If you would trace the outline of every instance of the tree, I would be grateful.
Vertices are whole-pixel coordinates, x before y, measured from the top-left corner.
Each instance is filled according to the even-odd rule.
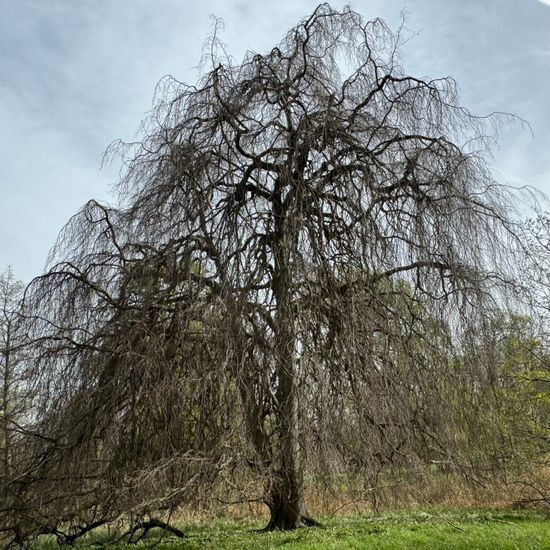
[[[43,377],[64,381],[58,394],[65,405],[91,389],[102,404],[106,382],[98,374],[109,372],[110,403],[125,395],[117,415],[100,414],[106,428],[136,410],[131,395],[139,395],[145,405],[158,381],[151,375],[167,376],[176,402],[187,399],[182,366],[196,362],[185,346],[199,334],[211,377],[220,382],[215,413],[229,419],[208,426],[213,434],[227,428],[234,465],[247,464],[264,486],[263,499],[271,512],[268,528],[289,529],[312,523],[304,502],[304,469],[331,470],[348,467],[353,443],[358,471],[403,464],[412,448],[407,444],[423,423],[426,401],[420,397],[437,389],[426,350],[438,347],[426,337],[435,323],[457,331],[461,315],[473,314],[509,280],[512,259],[507,244],[516,238],[507,195],[492,178],[486,159],[494,118],[477,118],[459,105],[453,79],[425,80],[405,75],[398,57],[399,39],[379,19],[367,22],[349,8],[340,12],[323,3],[267,54],[248,53],[240,64],[218,53],[216,35],[210,45],[212,69],[193,87],[168,78],[142,142],[125,150],[127,167],[119,188],[121,203],[117,210],[91,203],[66,227],[53,254],[50,272],[35,282],[30,294],[41,313],[35,331],[49,347],[37,360]],[[72,442],[92,439],[75,420],[88,405],[81,398],[77,414],[65,415],[63,434]],[[131,327],[142,327],[136,335],[119,321],[121,314],[132,316]],[[210,443],[200,451],[207,457],[217,448]],[[49,416],[43,426],[58,426]],[[186,451],[197,451],[196,441]]]
[[[536,325],[534,318],[508,311],[497,311],[483,320],[478,320],[462,335],[452,372],[460,372],[458,376],[449,377],[449,392],[445,400],[451,405],[445,419],[457,441],[465,439],[456,449],[456,453],[467,452],[464,462],[470,461],[471,471],[515,480],[533,466],[545,464],[548,451],[548,397],[549,381],[548,372],[548,349],[543,339],[544,333]]]
[[[4,502],[8,502],[11,497],[10,484],[14,477],[14,463],[16,459],[17,439],[21,428],[22,416],[26,411],[25,390],[23,376],[23,348],[25,340],[19,329],[22,313],[19,304],[22,297],[23,287],[22,283],[15,279],[11,268],[7,268],[0,276],[0,425],[0,494]]]
[[[550,253],[550,216],[549,212],[542,212],[535,218],[526,221],[523,227],[524,234],[523,239],[525,248],[528,252],[529,261],[524,263],[522,267],[521,278],[524,282],[523,289],[528,303],[537,310],[539,314],[547,319],[550,308],[549,292],[550,282],[548,276]]]

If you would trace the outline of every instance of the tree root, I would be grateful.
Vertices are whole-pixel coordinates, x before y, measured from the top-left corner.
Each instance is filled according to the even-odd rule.
[[[323,524],[313,518],[309,516],[302,516],[301,520],[302,524],[303,524],[308,527],[323,527]]]
[[[324,527],[323,524],[311,517],[306,515],[302,515],[300,519],[301,524],[306,527],[316,527],[320,528]],[[270,522],[264,527],[255,531],[256,532],[269,532],[276,531],[281,529],[280,527],[276,526],[271,519]]]

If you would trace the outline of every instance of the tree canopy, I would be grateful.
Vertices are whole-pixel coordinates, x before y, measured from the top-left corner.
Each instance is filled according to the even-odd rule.
[[[41,391],[36,403],[36,433],[27,452],[37,460],[20,489],[22,499],[51,497],[17,527],[27,533],[57,530],[61,522],[72,525],[68,537],[80,534],[76,526],[107,522],[127,510],[143,517],[197,499],[202,486],[221,481],[265,503],[270,511],[269,528],[291,529],[312,522],[304,500],[304,471],[321,480],[342,474],[360,476],[365,486],[376,486],[381,471],[422,462],[430,452],[446,453],[446,442],[435,421],[446,405],[438,399],[452,353],[447,352],[462,320],[498,303],[498,294],[511,278],[511,246],[517,234],[509,195],[493,178],[487,160],[497,117],[477,118],[462,107],[452,78],[429,80],[406,75],[399,57],[400,39],[380,20],[366,21],[350,8],[338,11],[323,3],[267,54],[249,52],[239,64],[225,55],[214,34],[210,42],[211,67],[195,86],[164,78],[153,116],[146,122],[143,141],[123,148],[126,168],[118,188],[120,204],[113,208],[91,201],[66,225],[52,253],[49,271],[30,285],[27,299],[36,313],[28,326],[34,338],[32,371]]]

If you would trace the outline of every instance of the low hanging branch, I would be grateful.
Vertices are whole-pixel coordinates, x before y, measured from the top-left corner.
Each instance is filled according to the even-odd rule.
[[[159,528],[179,538],[184,538],[185,534],[180,530],[175,527],[156,518],[150,518],[149,520],[143,521],[133,525],[131,529],[121,537],[121,540],[127,538],[127,543],[137,543],[145,538],[151,529],[155,528]],[[133,537],[140,529],[142,532],[134,541]]]

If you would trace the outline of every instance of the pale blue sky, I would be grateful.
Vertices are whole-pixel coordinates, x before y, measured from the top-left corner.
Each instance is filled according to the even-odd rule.
[[[0,269],[11,263],[17,276],[27,281],[41,272],[48,252],[64,222],[91,197],[112,202],[108,189],[117,179],[118,165],[100,169],[102,153],[113,139],[134,140],[140,122],[150,108],[154,85],[164,74],[171,74],[183,81],[195,82],[203,42],[211,27],[210,13],[222,18],[226,24],[222,37],[232,55],[238,59],[248,49],[264,52],[276,44],[287,30],[315,8],[319,1],[295,0],[264,1],[206,0],[198,3],[186,0],[0,0]],[[395,29],[399,24],[401,10],[406,10],[408,31],[416,34],[403,49],[406,71],[417,76],[455,76],[460,86],[463,104],[479,115],[497,111],[510,111],[529,121],[535,137],[517,127],[503,133],[493,166],[502,182],[517,185],[531,184],[550,194],[550,1],[526,0],[360,0],[351,5],[367,18],[382,17]],[[341,7],[343,2],[333,2],[333,7]]]

